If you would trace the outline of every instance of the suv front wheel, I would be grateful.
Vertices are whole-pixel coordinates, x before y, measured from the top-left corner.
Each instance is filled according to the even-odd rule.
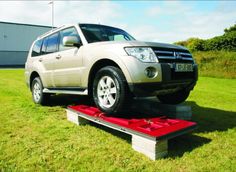
[[[32,95],[33,101],[37,104],[45,105],[49,98],[49,94],[43,93],[43,86],[40,78],[38,77],[36,77],[32,82],[31,91],[32,89]]]
[[[123,112],[125,109],[128,101],[131,98],[129,92],[125,77],[124,76],[122,72],[119,68],[112,66],[108,66],[99,70],[96,75],[93,84],[93,98],[95,103],[100,110],[108,114],[117,114]]]

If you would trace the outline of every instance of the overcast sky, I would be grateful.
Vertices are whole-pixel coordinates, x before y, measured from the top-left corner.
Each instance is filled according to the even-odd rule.
[[[147,41],[167,42],[171,43],[177,41],[186,39],[190,37],[198,37],[204,39],[223,34],[224,28],[231,26],[236,23],[236,1],[54,1],[55,17],[55,26],[59,26],[68,23],[97,23],[119,27],[127,31],[137,39]],[[51,6],[48,1],[0,1],[0,21],[45,25],[51,25]]]

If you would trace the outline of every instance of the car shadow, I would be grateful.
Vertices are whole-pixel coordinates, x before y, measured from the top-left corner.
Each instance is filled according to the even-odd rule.
[[[212,108],[205,107],[199,106],[196,102],[190,101],[188,101],[184,104],[191,106],[193,117],[192,115],[192,120],[198,123],[198,128],[199,129],[195,130],[195,133],[207,132],[222,131],[226,131],[235,127],[236,127],[236,120],[235,115],[236,117],[236,112],[228,111]]]
[[[226,131],[235,127],[236,125],[236,112],[226,111],[218,109],[199,106],[196,102],[192,101],[188,101],[184,104],[191,106],[193,115],[191,120],[197,122],[198,126],[198,128],[192,132],[194,133],[192,134],[186,134],[169,140],[169,150],[168,157],[172,158],[181,157],[184,153],[193,151],[195,149],[202,146],[212,141],[210,139],[196,135],[199,133],[207,133],[217,131]]]
[[[185,105],[191,106],[193,115],[191,120],[197,122],[198,128],[192,132],[194,134],[186,134],[169,140],[168,147],[169,151],[168,152],[168,158],[174,158],[183,156],[184,153],[193,151],[195,149],[202,146],[207,143],[211,142],[211,139],[205,138],[198,135],[198,133],[205,133],[217,131],[227,131],[227,130],[235,127],[236,123],[235,112],[220,110],[221,109],[210,108],[199,106],[196,102],[190,101],[186,101]],[[51,101],[52,103],[47,106],[60,106],[65,108],[69,105],[76,105],[81,104],[90,106],[94,104],[88,96],[64,95],[51,96]],[[127,134],[99,125],[95,123],[91,122],[91,126],[98,128],[110,133],[115,136],[121,138],[131,144],[131,136]],[[148,118],[158,116],[158,114],[153,114],[149,115],[140,113],[137,113],[140,115],[134,115],[135,112],[129,111],[124,118],[133,118],[131,117],[140,118],[144,118],[142,117]]]
[[[190,152],[194,151],[193,150],[198,148],[202,146],[211,142],[211,139],[210,139],[196,135],[192,134],[193,133],[188,133],[174,138],[169,140],[168,143],[168,154],[167,158],[172,158],[174,159],[178,157],[182,157],[185,153]]]

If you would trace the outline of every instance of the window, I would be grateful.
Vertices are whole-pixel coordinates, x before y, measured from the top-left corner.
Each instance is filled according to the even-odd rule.
[[[80,38],[76,29],[77,28],[72,27],[70,28],[65,29],[61,31],[60,32],[60,42],[59,49],[60,51],[65,50],[72,48],[74,47],[65,47],[63,44],[63,38],[66,36],[74,36],[78,37],[78,40],[80,40]]]
[[[59,34],[57,33],[54,34],[49,36],[46,41],[47,46],[46,51],[46,53],[53,53],[58,51],[58,46]]]
[[[124,41],[125,40],[125,36],[123,35],[117,34],[119,35],[114,35],[109,37],[110,40],[119,41]]]
[[[41,52],[41,54],[46,54],[47,40],[49,38],[45,37],[47,38],[44,38],[42,47]]]
[[[40,40],[36,41],[33,47],[31,56],[33,57],[38,56],[40,55],[40,51],[42,44],[43,40]]]
[[[89,44],[90,43],[104,41],[130,41],[135,40],[133,37],[126,32],[120,29],[108,26],[99,25],[93,24],[81,24],[79,25],[85,37]]]

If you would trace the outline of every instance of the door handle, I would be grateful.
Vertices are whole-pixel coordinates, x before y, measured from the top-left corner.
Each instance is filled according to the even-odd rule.
[[[41,57],[39,60],[39,62],[42,62],[43,61]]]
[[[56,59],[60,60],[58,59],[61,59],[61,55],[58,55],[57,54]]]

